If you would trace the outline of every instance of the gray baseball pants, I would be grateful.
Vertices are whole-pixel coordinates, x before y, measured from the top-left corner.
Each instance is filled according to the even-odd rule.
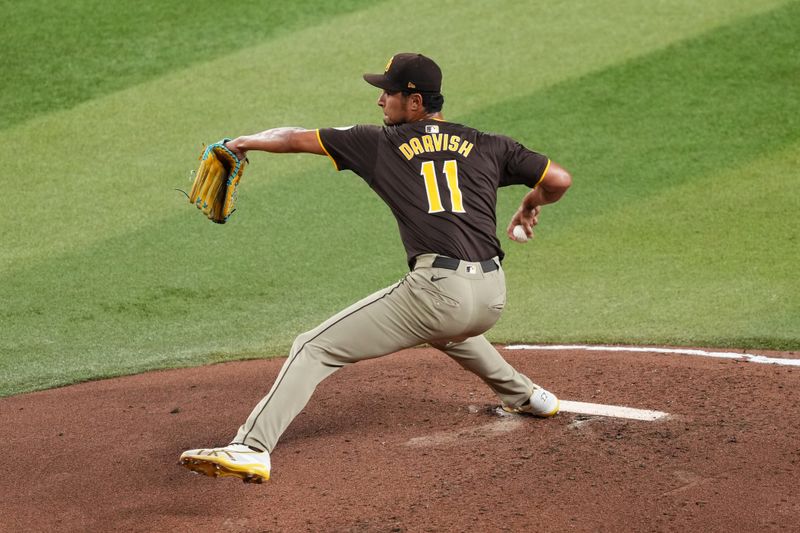
[[[460,261],[455,270],[433,266],[436,254],[418,256],[413,270],[398,282],[367,297],[337,314],[315,328],[297,337],[287,359],[268,394],[258,403],[238,432],[233,442],[243,443],[271,452],[284,431],[305,406],[319,383],[345,365],[385,355],[424,343],[428,343],[441,350],[487,383],[506,406],[519,407],[529,399],[534,387],[530,379],[516,371],[482,335],[499,320],[506,300],[505,278],[501,268],[491,271],[480,263]]]

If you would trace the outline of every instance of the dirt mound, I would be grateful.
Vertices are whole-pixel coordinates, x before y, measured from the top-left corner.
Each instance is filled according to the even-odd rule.
[[[416,349],[346,367],[321,384],[308,407],[293,423],[272,455],[272,480],[262,485],[196,476],[176,464],[183,449],[226,444],[277,374],[284,359],[228,363],[201,368],[156,372],[0,399],[4,475],[0,479],[3,502],[1,531],[576,531],[657,530],[738,531],[798,528],[800,493],[796,478],[800,460],[800,369],[730,360],[643,353],[500,351],[519,369],[564,399],[653,409],[671,413],[666,420],[648,422],[562,413],[547,421],[520,416],[502,417],[495,412],[496,400],[484,384],[436,350]]]

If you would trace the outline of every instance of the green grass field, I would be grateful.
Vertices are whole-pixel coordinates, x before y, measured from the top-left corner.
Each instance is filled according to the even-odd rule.
[[[513,136],[571,170],[575,185],[562,202],[544,210],[536,240],[526,245],[505,244],[510,306],[489,337],[496,342],[594,342],[783,349],[800,349],[800,230],[797,168],[800,164],[800,2],[772,0],[665,1],[646,3],[629,1],[523,2],[308,2],[276,9],[251,0],[224,7],[242,14],[226,23],[216,3],[147,2],[112,7],[96,0],[46,0],[34,6],[4,1],[4,82],[0,88],[0,142],[5,146],[0,182],[8,194],[0,234],[0,396],[151,369],[284,354],[295,337],[353,301],[398,279],[405,273],[404,254],[390,212],[355,174],[336,172],[325,157],[254,154],[241,191],[239,210],[225,227],[209,223],[174,188],[186,188],[202,143],[282,125],[316,127],[380,121],[376,91],[361,80],[362,72],[380,71],[393,52],[418,50],[436,59],[443,67],[446,118]],[[502,190],[497,211],[503,227],[526,190],[516,187]],[[402,23],[412,11],[416,14],[413,30]]]

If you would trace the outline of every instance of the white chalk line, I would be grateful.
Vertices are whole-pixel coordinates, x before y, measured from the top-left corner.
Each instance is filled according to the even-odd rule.
[[[505,348],[511,350],[570,350],[643,353],[673,354],[698,356],[739,360],[756,363],[781,365],[786,366],[800,366],[800,359],[780,358],[732,352],[717,352],[694,349],[681,349],[649,347],[594,346],[590,345],[510,345]]]

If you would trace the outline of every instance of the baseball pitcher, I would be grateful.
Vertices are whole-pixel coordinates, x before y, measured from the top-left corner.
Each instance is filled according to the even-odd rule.
[[[350,170],[362,178],[388,206],[396,219],[410,270],[402,280],[357,302],[296,339],[286,361],[268,394],[257,404],[228,446],[183,452],[179,461],[187,468],[211,476],[228,476],[259,483],[270,478],[270,453],[287,427],[306,405],[318,383],[344,366],[428,342],[477,375],[496,393],[506,410],[548,417],[559,412],[558,398],[513,368],[482,335],[498,321],[507,299],[502,264],[504,254],[496,234],[496,200],[498,187],[521,184],[530,188],[506,229],[510,239],[527,240],[538,221],[541,206],[558,201],[570,186],[572,178],[559,164],[507,137],[485,133],[461,124],[446,121],[442,115],[441,70],[432,59],[416,53],[400,53],[391,58],[382,74],[364,74],[365,81],[382,90],[377,103],[382,110],[384,126],[368,125],[324,129],[278,128],[230,140],[223,145],[241,161],[253,150],[275,153],[300,152],[328,156],[337,170]]]

